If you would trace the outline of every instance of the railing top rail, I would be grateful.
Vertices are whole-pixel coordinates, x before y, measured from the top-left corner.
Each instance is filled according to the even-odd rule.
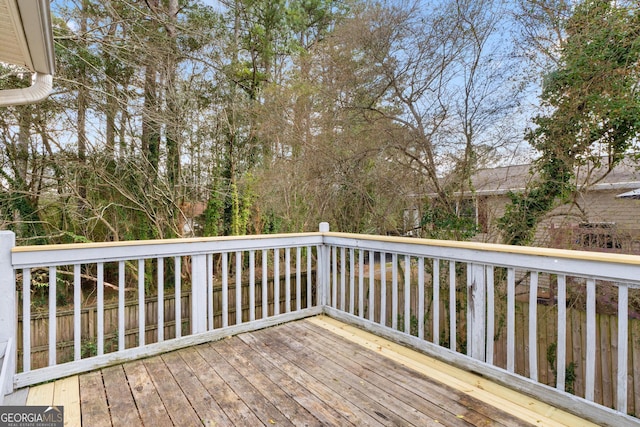
[[[399,252],[417,256],[423,256],[440,259],[524,269],[535,271],[572,275],[631,284],[635,287],[640,285],[640,256],[630,255],[517,246],[472,242],[448,241],[389,236],[379,236],[328,232],[323,234],[325,244],[336,245],[383,252]]]
[[[230,251],[258,250],[311,245],[332,244],[377,251],[400,252],[421,256],[534,270],[619,281],[636,285],[640,284],[638,269],[640,265],[640,256],[631,255],[506,245],[474,242],[451,241],[332,232],[320,232],[241,236],[235,236],[95,243],[89,243],[16,247],[12,249],[12,264],[14,268],[92,263],[136,259],[192,255]]]
[[[95,248],[97,248],[161,245],[168,245],[186,243],[220,242],[225,241],[238,241],[300,237],[319,236],[320,232],[309,232],[307,233],[288,233],[272,234],[252,235],[230,236],[197,237],[189,238],[176,238],[166,239],[144,240],[119,241],[64,244],[18,246],[12,248],[12,253],[23,252],[31,252],[57,250],[56,251]]]
[[[25,268],[38,266],[63,265],[79,263],[106,262],[135,259],[191,255],[230,251],[257,250],[322,244],[322,234],[318,232],[310,233],[296,233],[267,235],[233,236],[133,241],[89,243],[30,246],[22,246],[11,248],[13,268]]]
[[[640,265],[640,255],[635,255],[587,251],[556,249],[552,248],[521,246],[476,242],[429,239],[394,236],[384,236],[335,232],[328,232],[322,234],[327,237],[339,237],[357,240],[363,240],[393,243],[454,248],[503,253],[517,254],[588,261],[610,262],[626,264]]]
[[[130,247],[222,242],[231,241],[246,241],[268,239],[297,238],[317,236],[340,237],[357,240],[365,240],[383,242],[465,249],[503,253],[507,253],[580,260],[587,261],[612,262],[626,264],[640,265],[640,256],[625,254],[547,248],[475,242],[415,238],[411,237],[389,236],[334,232],[310,232],[306,233],[287,233],[264,235],[225,236],[145,240],[64,244],[19,246],[13,247],[11,253],[73,250],[94,248],[99,249],[118,247]]]

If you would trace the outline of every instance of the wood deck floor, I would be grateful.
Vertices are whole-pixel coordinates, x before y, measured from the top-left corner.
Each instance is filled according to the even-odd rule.
[[[66,425],[101,426],[220,426],[229,425],[252,426],[329,426],[394,425],[409,426],[448,425],[452,426],[519,425],[592,425],[586,421],[395,344],[329,318],[322,316],[279,326],[112,367],[32,388],[28,392],[27,404],[64,405]]]

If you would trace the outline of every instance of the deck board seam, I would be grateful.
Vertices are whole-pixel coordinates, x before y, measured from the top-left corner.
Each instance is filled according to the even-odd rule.
[[[225,360],[223,358],[219,358],[218,362],[210,365],[226,383],[255,415],[260,421],[266,425],[272,424],[285,425],[291,424],[284,414],[270,402],[266,400],[260,391]],[[210,360],[207,356],[212,356],[214,357],[218,354],[212,345],[203,345],[196,348],[207,362]]]
[[[192,371],[197,375],[199,380],[208,392],[217,403],[232,423],[237,425],[242,424],[249,425],[262,423],[261,421],[246,404],[226,383],[218,374],[215,370],[207,368],[209,364],[205,358],[198,352],[196,347],[179,350],[180,354]]]
[[[427,417],[433,417],[440,413],[440,416],[433,419],[439,419],[461,420],[460,423],[468,420],[459,412],[453,412],[450,407],[446,407],[423,396],[416,392],[415,387],[412,389],[408,389],[394,379],[385,374],[386,369],[381,369],[381,373],[376,371],[373,367],[362,363],[361,358],[367,358],[370,354],[370,350],[361,347],[361,351],[352,355],[341,352],[341,346],[350,344],[348,341],[336,340],[333,347],[326,346],[327,349],[332,348],[337,353],[342,353],[343,357],[337,357],[330,352],[326,352],[326,357],[347,370],[370,381],[383,390],[394,390],[392,394],[401,401],[413,402],[412,406]],[[314,343],[315,340],[326,342],[331,342],[333,337],[328,338],[318,334],[314,331],[309,329],[309,333],[314,335],[310,342],[312,347],[318,351],[322,351],[322,346],[318,343]],[[295,332],[304,328],[303,327],[297,328],[293,326]],[[360,370],[361,374],[353,370]],[[488,417],[482,416],[487,421]],[[349,356],[354,356],[351,360]],[[300,336],[297,333],[293,335]],[[384,368],[389,367],[385,365]]]
[[[243,343],[235,337],[228,340],[224,340],[216,345],[214,350],[222,357],[253,385],[261,394],[266,400],[271,402],[286,417],[294,424],[298,425],[302,423],[316,425],[321,425],[320,420],[302,405],[285,389],[281,388],[279,384],[273,381],[257,366],[252,363],[253,358],[248,359],[239,354],[239,347]],[[254,357],[260,357],[257,353]]]
[[[227,425],[231,423],[224,410],[218,404],[197,375],[193,371],[182,356],[180,350],[162,355],[163,360],[171,373],[175,377],[181,391],[202,422],[206,425],[209,423],[215,425]]]

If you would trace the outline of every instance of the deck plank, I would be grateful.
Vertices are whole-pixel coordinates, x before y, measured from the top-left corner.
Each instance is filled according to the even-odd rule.
[[[310,333],[309,347],[320,351],[323,347],[335,349],[326,353],[328,358],[353,370],[360,372],[363,378],[371,377],[404,401],[416,403],[425,402],[416,409],[422,409],[424,413],[432,415],[436,419],[460,419],[478,425],[489,424],[509,426],[528,425],[529,424],[496,408],[418,373],[396,363],[387,358],[380,358],[370,351],[364,351],[357,344],[343,340],[337,340],[337,335],[327,334],[320,327],[309,322],[301,322],[291,326],[298,332],[294,336],[299,337],[305,333]]]
[[[289,420],[293,424],[297,426],[304,425],[311,427],[323,425],[320,421],[282,389],[277,382],[271,381],[260,369],[256,369],[249,360],[241,355],[243,345],[241,341],[236,338],[223,340],[210,348],[216,351],[223,359],[256,388],[259,393],[263,396]]]
[[[275,327],[260,334],[260,339],[291,362],[304,369],[318,381],[325,383],[336,394],[344,400],[352,403],[384,425],[414,425],[419,421],[416,411],[407,404],[403,405],[395,400],[390,394],[386,393],[368,382],[362,381],[359,377],[336,365],[312,355],[303,348],[291,343],[290,337],[281,336]],[[402,407],[407,410],[404,414],[397,412],[404,412],[396,407]]]
[[[135,361],[124,364],[124,368],[130,388],[144,426],[169,426],[173,425],[170,417],[142,361]]]
[[[196,349],[209,364],[210,368],[213,369],[246,404],[261,421],[264,425],[292,426],[294,425],[286,416],[263,395],[254,386],[248,379],[244,377],[225,360],[221,358],[212,345],[200,345]]]
[[[53,404],[53,398],[55,386],[54,382],[42,384],[36,387],[31,387],[27,398],[26,405],[40,405],[47,406]]]
[[[81,417],[82,425],[86,426],[105,427],[111,427],[112,425],[105,391],[102,376],[102,372],[96,371],[79,376],[79,383],[80,395]]]
[[[316,378],[306,371],[306,367],[301,367],[293,363],[276,351],[275,347],[260,340],[260,333],[250,333],[240,335],[239,338],[257,352],[273,362],[284,372],[298,383],[306,388],[314,395],[329,405],[343,417],[356,425],[376,426],[391,425],[390,422],[383,423],[382,421],[375,418],[357,405],[348,400],[342,398],[326,383]]]
[[[180,390],[180,387],[176,380],[168,369],[161,357],[157,356],[144,360],[144,364],[166,409],[174,425],[196,425],[200,423],[197,415],[189,401]]]
[[[209,393],[200,381],[197,375],[193,372],[182,358],[179,352],[173,352],[162,355],[162,358],[179,385],[181,390],[198,416],[205,426],[215,426],[232,425],[231,421],[226,415],[214,398]]]
[[[347,398],[354,397],[362,402],[363,406],[380,417],[390,420],[397,425],[436,425],[445,420],[451,425],[463,426],[468,425],[461,415],[448,414],[443,409],[432,404],[414,394],[406,400],[399,396],[399,388],[388,381],[382,381],[381,377],[374,378],[372,374],[367,376],[365,371],[357,368],[355,364],[345,360],[343,364],[338,363],[327,355],[335,351],[332,347],[319,348],[314,345],[313,340],[299,333],[292,333],[281,328],[273,328],[264,334],[265,338],[282,345],[290,350],[282,352],[292,359],[309,365],[309,370],[319,375],[326,375],[333,380],[336,385],[336,392],[342,393],[345,386],[349,391],[349,396],[343,396]],[[359,358],[358,354],[354,354],[352,358]]]
[[[108,404],[112,414],[117,414],[116,417],[119,423],[128,427],[135,427],[142,426],[142,420],[141,420],[126,376],[122,364],[102,369],[104,388],[108,400]]]
[[[230,419],[232,425],[261,425],[262,423],[245,403],[224,381],[211,367],[195,348],[187,348],[179,352],[181,356],[189,366],[192,371],[196,373],[203,386],[224,411],[226,416]]]
[[[318,397],[314,392],[314,385],[307,383],[301,383],[296,380],[296,375],[291,376],[286,373],[278,363],[273,363],[271,358],[266,357],[255,349],[249,346],[245,341],[238,337],[234,337],[234,345],[236,353],[232,360],[240,365],[235,368],[241,370],[241,366],[245,366],[245,369],[253,369],[262,373],[274,383],[279,385],[294,400],[311,414],[323,425],[355,425],[334,409],[334,402],[329,402]]]
[[[71,376],[55,382],[54,390],[53,403],[56,406],[64,406],[64,426],[73,427],[79,427],[81,424],[80,399],[79,376]]]
[[[512,390],[479,376],[452,366],[407,348],[330,318],[325,316],[306,320],[319,325],[326,329],[369,348],[373,348],[400,363],[456,388],[470,393],[495,407],[509,412],[525,420],[529,420],[533,424],[553,426],[597,426],[595,424],[542,402]]]
[[[503,411],[497,411],[494,406],[454,389],[423,374],[416,375],[416,371],[406,366],[397,363],[386,357],[380,358],[373,352],[367,352],[357,359],[362,368],[375,373],[430,402],[442,408],[447,412],[442,415],[459,417],[477,424],[482,424],[490,421],[509,426],[521,425],[523,421]],[[326,330],[317,324],[310,322],[301,322],[294,327],[314,332],[313,342],[318,344],[336,342],[341,343],[336,348],[336,353],[329,356],[337,356],[348,357],[351,352],[359,352],[359,345],[350,341],[339,340],[338,336],[334,334],[325,334]],[[398,391],[407,399],[411,399],[411,394],[407,395],[406,392]]]

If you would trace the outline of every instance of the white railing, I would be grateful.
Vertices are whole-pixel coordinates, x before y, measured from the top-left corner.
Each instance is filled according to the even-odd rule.
[[[323,237],[318,233],[225,238],[185,239],[97,244],[11,247],[13,235],[2,231],[5,243],[0,258],[9,256],[11,267],[0,272],[4,278],[0,291],[3,296],[2,331],[18,331],[21,336],[17,370],[13,378],[13,386],[20,387],[45,381],[210,340],[219,337],[321,313],[317,300],[316,270],[318,249]],[[58,334],[61,328],[59,309],[70,304],[61,300],[60,288],[72,288],[73,332],[72,352],[61,354]],[[118,301],[117,329],[109,350],[105,330],[105,305],[112,301]],[[32,342],[45,332],[48,336],[46,343],[46,360],[32,367]],[[125,301],[138,300],[129,314],[134,313],[137,318],[136,333],[132,338],[125,325]],[[45,331],[34,331],[31,327],[33,312],[43,313],[48,320]],[[91,304],[95,318],[87,320],[95,325],[88,329],[81,309]],[[185,292],[189,297],[189,319],[183,315],[181,300]],[[147,309],[151,293],[158,302],[151,319]],[[165,313],[165,297],[175,297],[172,313]],[[167,318],[174,319],[171,328],[164,324]],[[90,291],[90,298],[83,294],[83,288]],[[183,323],[190,326],[183,334]],[[148,330],[148,323],[153,323],[152,331]],[[16,314],[15,306],[22,307]]]
[[[411,346],[566,409],[573,410],[603,424],[635,424],[637,419],[626,415],[635,398],[631,382],[629,317],[630,301],[640,301],[640,257],[459,242],[332,233],[325,222],[317,233],[30,247],[14,247],[14,234],[0,231],[0,341],[12,338],[21,350],[10,388],[19,387],[166,351],[323,312]],[[58,288],[66,284],[73,290],[73,354],[67,362],[58,350]],[[48,357],[43,366],[31,366],[34,331],[30,329],[32,314],[42,304],[48,321]],[[605,296],[616,304],[606,306],[617,314],[617,321],[609,327],[616,335],[609,348],[596,324]],[[137,341],[125,341],[124,306],[127,292],[137,301]],[[105,305],[112,300],[118,301],[117,345],[106,348]],[[83,354],[87,331],[80,309],[87,304],[94,305],[96,329],[89,337],[96,346],[92,355]],[[567,329],[574,311],[566,306],[571,302],[584,312],[583,334]],[[157,294],[158,307],[153,320],[155,332],[144,332],[149,319],[145,303],[151,293]],[[605,375],[603,353],[610,354],[613,369],[606,393],[596,380]],[[186,292],[190,297],[188,331],[182,331],[181,296]],[[172,312],[165,312],[162,302],[168,292],[175,296]],[[96,289],[89,303],[80,290]],[[176,319],[173,330],[163,323],[169,318]],[[611,403],[602,397],[609,392]],[[21,314],[14,309],[20,302]]]
[[[629,399],[635,404],[633,386],[640,378],[630,379],[630,368],[629,301],[632,294],[637,310],[640,284],[640,257],[588,252],[555,250],[474,243],[327,233],[324,237],[325,276],[329,280],[325,312],[344,321],[357,324],[378,334],[420,349],[440,358],[564,408],[579,408],[580,413],[605,425],[638,425],[638,419],[627,416]],[[615,311],[617,321],[604,332],[595,326],[600,310]],[[572,322],[574,330],[567,331],[569,309],[573,316],[580,310],[585,320]],[[605,343],[605,336],[610,331],[617,335]],[[611,367],[611,376],[604,382],[607,366]],[[592,403],[597,400],[616,411]]]

